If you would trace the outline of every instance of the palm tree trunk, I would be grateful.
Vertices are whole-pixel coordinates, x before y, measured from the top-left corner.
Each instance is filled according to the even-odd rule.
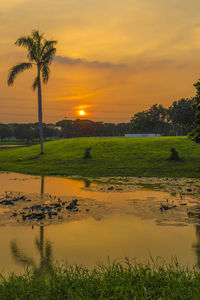
[[[43,147],[43,131],[42,114],[42,100],[41,87],[40,70],[38,66],[38,112],[39,128],[39,134],[41,149],[41,154],[45,153],[44,152]]]

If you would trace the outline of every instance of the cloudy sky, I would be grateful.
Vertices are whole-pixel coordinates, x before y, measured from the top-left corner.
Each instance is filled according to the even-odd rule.
[[[168,106],[175,100],[185,97],[191,97],[196,93],[193,84],[200,78],[200,0],[194,0],[52,0],[7,0],[0,4],[0,108],[0,122],[37,122],[37,94],[31,90],[35,70],[28,70],[18,77],[13,87],[8,87],[6,82],[9,68],[18,63],[26,60],[25,49],[14,47],[14,43],[19,36],[30,34],[33,29],[37,29],[45,33],[47,39],[58,39],[57,54],[51,67],[51,75],[48,85],[43,87],[44,115],[44,122],[54,122],[64,118],[73,119],[77,117],[76,112],[80,107],[86,110],[88,119],[101,120],[108,122],[128,122],[133,114],[147,108],[156,103]]]

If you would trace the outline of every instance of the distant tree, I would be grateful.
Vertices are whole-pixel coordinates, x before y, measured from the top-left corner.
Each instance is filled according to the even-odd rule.
[[[37,69],[37,74],[33,84],[33,90],[37,89],[38,93],[38,109],[39,129],[39,133],[41,149],[41,154],[45,153],[44,152],[43,145],[43,135],[42,112],[42,104],[41,81],[41,77],[44,84],[48,82],[50,70],[49,67],[56,52],[56,48],[54,47],[57,41],[53,40],[46,40],[43,33],[41,34],[38,30],[33,30],[30,36],[23,36],[18,39],[15,43],[16,46],[21,46],[25,48],[28,52],[27,57],[30,62],[24,62],[17,65],[10,69],[8,77],[8,85],[12,85],[17,75],[25,70],[30,69],[35,65]]]
[[[136,132],[157,133],[163,133],[163,134],[168,130],[167,115],[167,109],[160,105],[155,104],[149,109],[135,114],[132,118],[130,124],[130,131],[132,132]]]
[[[75,132],[76,132],[76,136],[84,137],[95,136],[102,136],[103,131],[101,130],[103,127],[103,123],[91,121],[92,120],[84,120],[78,119],[74,121],[73,120],[73,124]]]
[[[195,111],[195,115],[194,128],[189,134],[190,138],[196,142],[196,143],[200,143],[200,81],[198,81],[198,82],[194,84],[194,86],[196,89],[196,95],[193,100],[193,107]]]
[[[56,127],[57,126],[61,128],[60,135],[61,136],[66,138],[75,137],[75,134],[73,125],[73,121],[71,120],[64,119],[66,120],[62,120],[56,123]]]
[[[172,131],[177,135],[185,135],[193,129],[195,118],[195,110],[193,106],[194,102],[194,99],[180,99],[182,100],[174,101],[172,105],[172,106],[169,107],[168,112],[168,120],[172,126]]]
[[[12,130],[9,125],[5,124],[0,124],[0,140],[2,140],[6,138],[8,138],[12,136]]]
[[[127,132],[129,127],[129,123],[121,123],[117,124],[111,123],[96,122],[89,120],[83,120],[79,119],[75,120],[69,120],[65,119],[67,120],[63,120],[56,123],[56,126],[59,126],[61,129],[60,135],[67,138],[72,137],[96,136],[116,136],[123,135]]]
[[[104,136],[104,123],[100,121],[96,122],[95,123],[95,136]]]
[[[55,125],[51,124],[44,124],[43,131],[44,129],[44,138],[48,138],[55,137],[59,136],[59,132],[58,129],[56,129]]]
[[[16,124],[15,128],[14,129],[14,135],[17,139],[22,140],[26,140],[28,142],[34,139],[35,137],[35,129],[31,126],[28,124]]]
[[[146,111],[142,111],[135,114],[132,118],[130,124],[130,130],[133,132],[144,131],[148,131],[150,129],[149,126],[149,120],[148,115]]]
[[[113,123],[104,123],[104,136],[115,136],[116,134],[116,125]]]
[[[117,124],[116,125],[116,135],[119,136],[123,136],[127,133],[129,132],[130,127],[130,123],[119,123]]]

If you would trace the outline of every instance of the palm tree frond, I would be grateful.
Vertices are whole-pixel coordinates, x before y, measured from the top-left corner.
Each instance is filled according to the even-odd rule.
[[[41,53],[41,56],[43,56],[46,51],[47,53],[47,50],[54,47],[54,45],[58,44],[57,43],[57,40],[46,40],[45,38],[43,46]]]
[[[27,58],[28,58],[32,61],[36,60],[37,59],[36,50],[36,46],[32,37],[28,36],[29,37],[25,37],[21,36],[23,37],[18,38],[16,42],[15,43],[16,46],[21,46],[27,49],[28,51]]]
[[[55,57],[56,52],[56,48],[52,47],[50,47],[50,48],[46,50],[43,54],[41,62],[43,65],[50,64],[53,59],[54,55]]]
[[[31,38],[29,37],[21,36],[23,37],[18,38],[15,43],[16,46],[20,46],[30,49],[28,48],[32,47],[33,42]]]
[[[31,34],[32,38],[37,41],[41,41],[43,39],[44,33],[39,34],[41,33],[37,30],[33,30]]]
[[[46,84],[48,82],[49,78],[50,71],[49,67],[45,65],[44,67],[43,65],[41,72],[42,70],[42,78],[44,83]]]
[[[36,77],[33,83],[32,87],[34,91],[35,91],[38,86],[39,82],[39,78],[37,77]]]
[[[35,47],[35,51],[38,63],[39,61],[39,59],[41,55],[41,52],[43,47],[43,43],[44,37],[43,39],[44,33],[41,33],[37,30],[33,30],[31,36],[34,42]]]
[[[10,69],[8,77],[8,82],[7,80],[8,85],[12,85],[13,84],[15,79],[18,74],[28,69],[32,68],[32,64],[30,63],[24,63],[26,62],[19,64]]]

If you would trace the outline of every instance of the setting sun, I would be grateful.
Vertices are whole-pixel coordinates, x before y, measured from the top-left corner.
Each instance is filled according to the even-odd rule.
[[[84,116],[86,114],[84,110],[79,110],[78,113],[80,116]]]

